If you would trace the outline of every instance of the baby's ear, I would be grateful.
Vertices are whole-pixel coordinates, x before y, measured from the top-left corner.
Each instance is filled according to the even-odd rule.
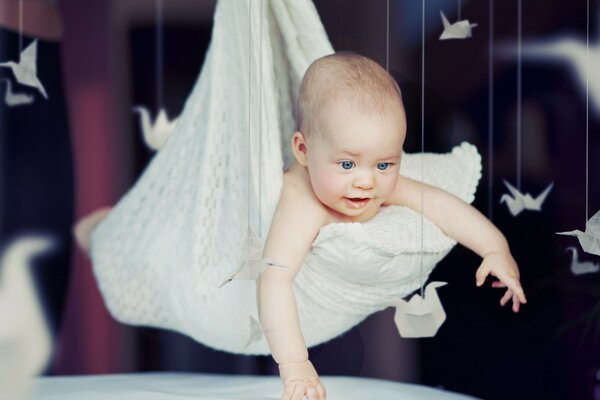
[[[305,166],[307,165],[307,146],[304,134],[300,132],[296,131],[293,135],[291,140],[292,152],[294,156],[300,165]]]

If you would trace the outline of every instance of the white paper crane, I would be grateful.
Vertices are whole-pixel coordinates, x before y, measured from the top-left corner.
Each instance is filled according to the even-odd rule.
[[[56,245],[50,237],[41,235],[30,235],[13,239],[2,253],[0,260],[0,346],[2,354],[0,358],[0,389],[4,398],[23,398],[28,389],[27,384],[30,378],[42,372],[50,357],[52,350],[52,340],[32,279],[30,268],[30,264],[33,258],[49,252]]]
[[[249,317],[250,323],[250,336],[244,348],[246,348],[252,344],[253,343],[260,340],[264,335],[260,322],[251,316]]]
[[[565,251],[572,251],[572,257],[570,267],[571,272],[575,275],[580,275],[590,273],[595,273],[600,271],[600,264],[589,261],[579,261],[577,249],[574,247],[568,247]]]
[[[598,72],[600,68],[600,29],[599,36],[593,43],[590,39],[589,52],[589,74],[587,73],[588,61],[586,42],[585,38],[579,38],[571,34],[564,35],[537,41],[531,41],[523,42],[521,56],[524,61],[554,62],[563,64],[568,67],[574,79],[577,83],[583,96],[586,94],[586,82],[589,82],[589,96],[592,108],[596,115],[600,115],[600,76]],[[518,48],[513,45],[505,45],[499,44],[496,50],[497,56],[516,58],[518,54]]]
[[[12,87],[12,82],[8,79],[1,80],[6,83],[6,87],[4,99],[5,103],[10,107],[14,107],[15,106],[31,104],[34,100],[34,96],[29,94],[21,93],[17,93],[13,92]]]
[[[224,281],[219,287],[221,287],[235,279],[242,280],[256,280],[267,267],[279,267],[286,268],[286,266],[279,264],[273,260],[267,259],[250,259],[243,262],[237,270],[231,276],[231,277]]]
[[[575,236],[577,237],[582,248],[587,253],[600,256],[600,210],[586,222],[585,232],[578,230],[563,232],[557,232],[557,234],[562,235]]]
[[[133,107],[133,112],[139,113],[142,127],[143,138],[146,144],[151,150],[158,151],[163,147],[175,128],[178,120],[177,118],[171,121],[168,120],[167,114],[164,108],[161,108],[153,123],[151,120],[150,113],[146,107],[142,106]]]
[[[244,280],[254,280],[258,279],[264,270],[269,267],[279,267],[286,268],[288,267],[270,259],[261,259],[263,247],[261,242],[255,234],[252,231],[247,238],[241,253],[244,260],[234,272],[218,286],[220,288],[235,279]]]
[[[437,293],[437,288],[441,287],[447,284],[446,282],[431,282],[425,287],[424,299],[418,294],[413,295],[408,302],[402,299],[388,304],[396,307],[394,321],[401,336],[405,338],[426,337],[433,337],[446,319],[446,314]]]
[[[47,100],[48,96],[42,84],[37,76],[37,69],[36,65],[37,55],[37,40],[34,40],[30,45],[21,52],[19,62],[18,64],[13,61],[9,61],[0,63],[0,67],[6,67],[11,69],[15,77],[19,83],[39,89],[38,90]]]
[[[464,39],[472,37],[472,28],[476,27],[479,24],[471,23],[467,20],[461,20],[451,24],[450,23],[442,11],[440,9],[440,12],[444,29],[442,33],[439,38],[439,40],[456,39]]]
[[[538,197],[534,198],[528,193],[524,195],[521,192],[511,185],[506,180],[502,180],[507,187],[511,194],[512,195],[505,194],[501,196],[500,204],[506,203],[512,215],[516,216],[524,210],[537,211],[541,211],[541,207],[553,186],[552,182]]]

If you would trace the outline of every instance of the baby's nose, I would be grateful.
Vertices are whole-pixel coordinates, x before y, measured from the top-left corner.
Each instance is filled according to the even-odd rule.
[[[375,185],[375,180],[372,174],[368,173],[364,173],[356,176],[352,185],[356,188],[366,189],[370,189],[374,187]]]

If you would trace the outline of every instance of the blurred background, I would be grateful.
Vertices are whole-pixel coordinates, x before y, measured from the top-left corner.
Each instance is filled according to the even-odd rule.
[[[517,315],[498,304],[502,292],[488,287],[476,288],[474,274],[481,259],[459,245],[439,263],[430,279],[449,282],[439,293],[448,318],[434,338],[405,340],[398,335],[391,308],[373,315],[342,336],[308,350],[319,374],[363,376],[424,384],[489,399],[600,399],[600,273],[574,275],[570,270],[571,255],[564,250],[570,246],[578,246],[580,260],[600,263],[599,257],[582,252],[574,237],[558,236],[554,232],[585,228],[587,206],[589,218],[600,208],[600,113],[593,108],[600,95],[590,89],[587,116],[585,78],[574,67],[585,50],[588,15],[588,0],[426,0],[423,26],[423,2],[414,0],[314,0],[334,49],[356,51],[387,66],[402,88],[408,118],[407,153],[421,150],[421,104],[424,99],[424,151],[445,152],[466,139],[482,153],[483,173],[474,205],[505,233],[519,267],[528,302]],[[155,0],[59,0],[54,6],[61,16],[64,33],[59,40],[39,40],[38,57],[54,60],[39,72],[50,98],[25,107],[0,107],[0,245],[19,232],[42,229],[61,237],[59,251],[32,266],[54,337],[54,353],[46,375],[94,374],[165,370],[244,374],[278,374],[272,357],[237,356],[211,349],[175,332],[122,325],[111,318],[101,298],[87,258],[73,246],[69,228],[75,219],[99,207],[114,204],[134,183],[154,154],[145,145],[133,106],[163,104],[171,118],[179,115],[200,71],[210,39],[215,0],[164,0],[159,18]],[[523,42],[570,38],[578,49],[561,62],[523,57],[520,67],[516,57],[500,56],[500,49],[516,48],[520,34]],[[505,191],[503,179],[536,196],[554,181],[554,187],[540,212],[524,212],[514,218],[498,200]],[[590,82],[600,78],[600,1],[589,0]],[[477,24],[470,39],[439,41],[442,25],[440,10],[453,22],[461,18]],[[24,35],[21,47],[18,33],[7,26],[0,42],[0,61],[18,59],[20,49],[31,42],[32,36]],[[586,192],[586,151],[588,155],[589,192]],[[10,70],[1,68],[0,79],[10,76]],[[156,62],[159,42],[162,57]],[[389,14],[389,41],[386,28]]]

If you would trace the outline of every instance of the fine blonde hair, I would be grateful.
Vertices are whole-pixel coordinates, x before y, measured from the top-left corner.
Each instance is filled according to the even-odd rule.
[[[308,68],[301,82],[300,91],[295,111],[296,117],[296,130],[308,136],[319,132],[318,123],[320,112],[326,106],[335,102],[340,102],[344,105],[358,107],[361,112],[369,112],[380,113],[402,105],[401,90],[392,76],[376,62],[364,56],[349,52],[339,52],[316,59]]]

